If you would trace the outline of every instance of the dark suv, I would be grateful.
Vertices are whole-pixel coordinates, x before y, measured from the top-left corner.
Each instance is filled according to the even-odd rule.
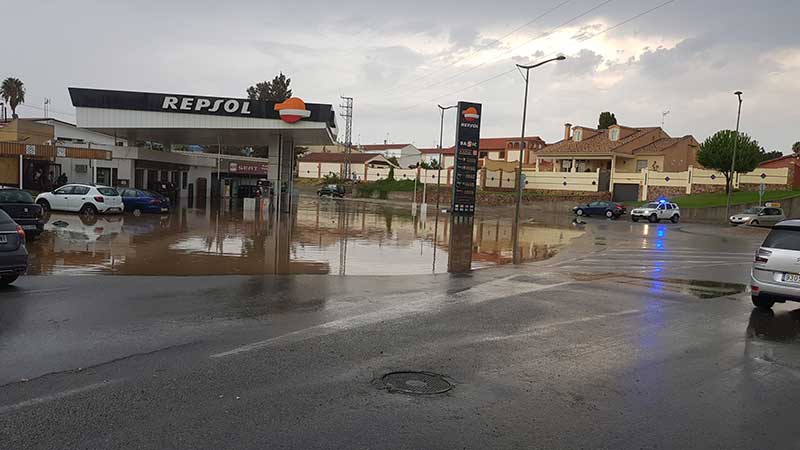
[[[333,184],[329,184],[322,187],[317,191],[318,197],[323,197],[340,198],[344,197],[344,192],[343,188],[337,185]]]
[[[28,238],[32,239],[39,235],[44,229],[43,211],[41,206],[35,203],[34,199],[28,192],[21,189],[8,187],[0,187],[0,208],[8,214],[25,232]]]

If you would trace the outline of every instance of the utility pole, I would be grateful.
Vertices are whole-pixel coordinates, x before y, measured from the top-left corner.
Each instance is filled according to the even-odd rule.
[[[666,117],[671,113],[669,112],[671,111],[667,110],[662,113],[661,129],[662,128],[663,130],[665,123],[665,121]]]
[[[562,55],[555,58],[549,59],[533,65],[523,65],[517,64],[516,67],[520,70],[525,70],[525,88],[523,110],[521,135],[519,146],[519,160],[518,169],[516,177],[517,187],[517,197],[516,201],[513,240],[513,264],[520,264],[522,261],[521,252],[519,246],[519,230],[520,214],[523,190],[523,165],[525,149],[525,135],[527,115],[527,108],[529,89],[530,70],[551,62],[566,60],[566,57]]]
[[[48,111],[49,108],[48,107],[51,101],[49,98],[45,98],[44,101],[44,118],[49,118]]]
[[[729,187],[728,188],[726,204],[726,221],[730,214],[730,208],[731,196],[735,174],[736,174],[735,169],[736,154],[739,137],[740,121],[742,105],[742,92],[737,90],[734,94],[738,99],[738,107],[735,136],[733,147],[731,168],[728,183]]]
[[[353,108],[353,98],[342,96],[341,98],[343,102],[340,106],[342,109],[341,117],[345,118],[345,137],[344,135],[345,155],[343,169],[342,179],[350,179],[351,175],[351,164],[350,164],[352,144],[352,130]]]

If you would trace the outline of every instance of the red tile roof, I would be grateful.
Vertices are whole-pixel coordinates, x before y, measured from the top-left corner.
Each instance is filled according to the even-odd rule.
[[[540,154],[545,155],[569,153],[592,153],[609,154],[613,152],[618,148],[651,132],[660,128],[658,127],[642,127],[638,128],[624,127],[620,126],[620,128],[625,128],[636,131],[630,135],[617,141],[610,141],[608,131],[603,130],[598,133],[578,141],[572,139],[562,140],[553,144],[549,145],[540,151]],[[591,131],[598,132],[596,130],[585,127],[575,127]]]
[[[792,153],[792,154],[785,155],[765,161],[761,162],[759,165],[759,167],[769,163],[773,163],[787,159],[791,158],[795,158],[796,159],[800,158],[800,155]]]
[[[634,154],[651,153],[659,153],[685,140],[694,138],[691,135],[678,138],[663,138],[656,141],[633,150],[632,153]]]

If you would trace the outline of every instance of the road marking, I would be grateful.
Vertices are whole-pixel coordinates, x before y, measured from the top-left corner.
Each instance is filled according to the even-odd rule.
[[[13,404],[4,406],[0,406],[0,414],[11,412],[28,407],[62,399],[71,396],[98,389],[115,384],[122,380],[113,380],[111,381],[106,381],[64,391],[54,394],[43,396]]]
[[[298,341],[377,323],[383,321],[399,319],[411,315],[440,310],[445,306],[460,304],[478,304],[498,299],[536,292],[542,290],[551,289],[574,283],[570,281],[547,285],[514,281],[519,274],[515,274],[511,276],[480,284],[454,294],[438,294],[419,299],[419,294],[395,296],[393,302],[389,307],[375,311],[332,321],[315,326],[249,344],[224,352],[210,355],[211,358],[220,358],[262,349],[278,342],[296,339]],[[548,274],[537,274],[541,276]]]
[[[60,292],[69,290],[69,288],[54,288],[50,289],[27,290],[20,290],[12,292],[17,295],[20,294],[27,295],[34,294],[49,293],[56,292]]]
[[[522,332],[509,335],[502,335],[479,339],[476,341],[496,341],[513,339],[527,337],[541,334],[559,327],[580,323],[636,314],[641,313],[640,309],[632,309],[613,313],[607,313],[556,322],[549,323],[531,326]]]

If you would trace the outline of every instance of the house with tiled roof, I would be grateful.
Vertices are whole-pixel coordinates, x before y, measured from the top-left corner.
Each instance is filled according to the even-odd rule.
[[[520,157],[520,137],[499,137],[497,138],[481,138],[479,148],[479,159],[486,160],[514,162],[518,162]],[[525,138],[523,157],[523,165],[530,165],[534,163],[535,159],[535,154],[546,146],[546,142],[537,136],[531,136]]]
[[[520,137],[495,137],[493,138],[481,138],[479,144],[479,164],[482,168],[490,161],[495,162],[514,163],[519,161],[520,151]],[[444,167],[452,167],[454,159],[455,147],[451,147],[443,149],[434,148],[419,149],[422,155],[422,160],[429,164],[440,159],[444,160]],[[525,137],[523,165],[533,167],[536,153],[546,146],[546,142],[537,136]],[[510,167],[516,164],[505,164]]]
[[[560,172],[594,172],[598,170],[615,172],[634,173],[647,169],[654,172],[684,172],[691,166],[698,166],[696,157],[700,144],[690,135],[679,137],[670,137],[661,127],[631,127],[614,125],[604,130],[565,124],[564,139],[550,145],[538,152],[536,163],[541,167],[543,160],[553,164],[549,170]]]

